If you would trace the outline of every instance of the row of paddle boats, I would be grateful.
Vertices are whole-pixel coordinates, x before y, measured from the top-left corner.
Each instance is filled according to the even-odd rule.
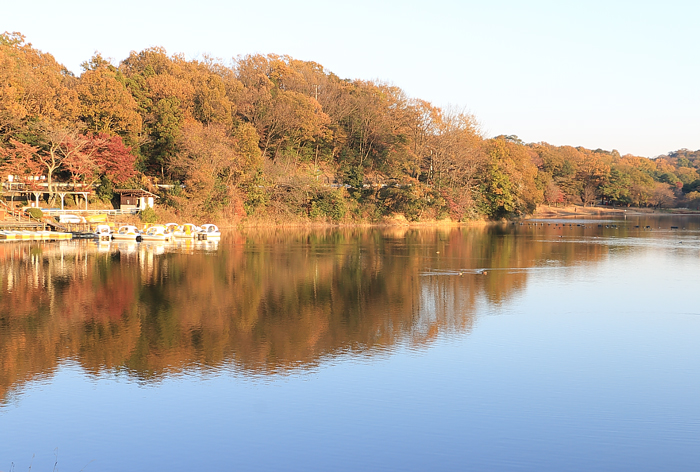
[[[169,223],[165,225],[155,225],[147,227],[143,230],[139,230],[136,226],[130,225],[121,226],[118,230],[113,232],[111,228],[107,225],[98,225],[95,232],[97,239],[104,240],[147,241],[172,241],[176,239],[194,239],[203,240],[218,239],[222,236],[219,228],[213,224],[205,224],[200,227],[193,224],[189,224],[178,225],[175,223]]]

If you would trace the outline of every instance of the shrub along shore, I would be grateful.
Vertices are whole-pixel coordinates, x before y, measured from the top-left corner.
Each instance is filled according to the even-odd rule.
[[[378,221],[364,222],[355,220],[335,221],[327,219],[314,219],[303,218],[283,220],[264,217],[253,217],[236,220],[232,220],[220,218],[214,220],[198,217],[184,218],[180,214],[170,211],[157,209],[147,218],[136,216],[127,217],[119,220],[125,224],[157,223],[162,224],[173,222],[193,222],[199,224],[214,221],[220,228],[246,230],[284,228],[324,229],[333,228],[370,228],[393,227],[428,228],[438,228],[468,226],[481,226],[501,223],[513,220],[504,218],[499,220],[487,219],[478,219],[466,221],[456,221],[451,219],[410,221],[400,214],[396,214],[385,217]],[[539,205],[532,214],[524,215],[520,219],[568,219],[606,217],[665,215],[692,214],[700,215],[700,211],[683,209],[662,209],[631,207],[592,206],[572,205],[559,206]]]

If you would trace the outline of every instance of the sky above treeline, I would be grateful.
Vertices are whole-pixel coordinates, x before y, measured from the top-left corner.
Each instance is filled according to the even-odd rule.
[[[201,59],[206,53],[227,63],[235,56],[256,53],[287,54],[297,59],[315,61],[342,78],[371,80],[377,79],[400,87],[411,97],[424,99],[438,106],[455,106],[475,114],[487,138],[503,134],[519,136],[523,141],[599,148],[650,157],[683,148],[700,149],[700,46],[695,23],[700,16],[700,1],[533,0],[527,1],[464,1],[356,0],[352,2],[295,1],[237,2],[214,0],[122,0],[118,2],[95,2],[91,0],[37,0],[4,4],[0,16],[0,31],[21,31],[36,48],[49,53],[77,75],[81,73],[80,64],[98,51],[116,65],[131,52],[162,45],[169,54],[182,53],[188,59]]]

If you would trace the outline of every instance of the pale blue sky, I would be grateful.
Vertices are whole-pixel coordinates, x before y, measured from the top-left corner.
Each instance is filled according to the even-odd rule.
[[[124,0],[104,3],[91,0],[24,0],[3,5],[0,16],[0,31],[21,31],[36,48],[49,52],[77,74],[81,63],[97,50],[117,63],[132,51],[161,45],[170,53],[184,53],[187,58],[197,58],[206,53],[225,60],[246,53],[275,53],[318,62],[342,78],[379,79],[403,88],[409,96],[425,99],[439,106],[456,105],[474,113],[488,136],[513,133],[525,141],[601,148],[651,157],[681,148],[700,149],[700,41],[697,30],[700,7],[699,1],[508,1],[381,1],[325,2],[313,0],[250,2]]]

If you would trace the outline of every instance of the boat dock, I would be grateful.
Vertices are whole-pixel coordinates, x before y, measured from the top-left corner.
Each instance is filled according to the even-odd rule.
[[[48,241],[69,240],[73,238],[73,232],[64,225],[48,221],[33,218],[16,209],[9,206],[4,202],[0,203],[0,241],[16,241],[39,240]]]
[[[23,230],[0,230],[0,241],[16,241],[39,240],[49,241],[68,240],[73,239],[73,234],[69,232],[65,232],[42,230],[37,231]]]

